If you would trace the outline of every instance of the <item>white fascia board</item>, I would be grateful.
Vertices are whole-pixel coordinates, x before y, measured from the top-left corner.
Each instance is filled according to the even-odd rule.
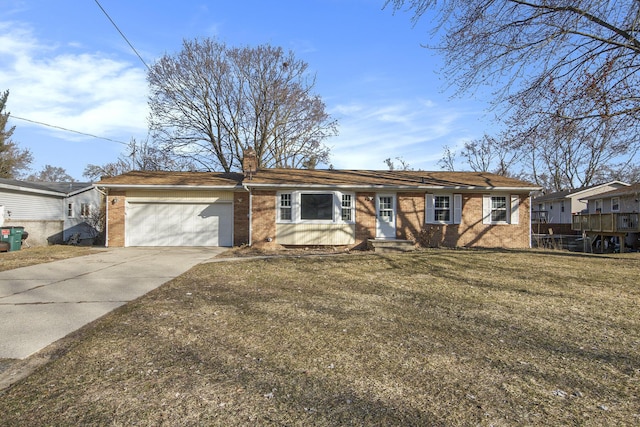
[[[27,187],[19,186],[12,185],[0,184],[0,189],[4,189],[29,193],[33,193],[37,194],[48,195],[62,198],[66,197],[66,193],[57,192],[52,190],[36,189]]]
[[[67,197],[71,197],[82,193],[88,191],[92,190],[97,187],[95,185],[91,185],[74,191],[67,194]]]
[[[229,190],[242,189],[242,187],[237,185],[223,186],[200,186],[178,185],[141,185],[119,184],[103,184],[95,187],[111,189],[134,190],[204,190]]]
[[[585,193],[590,192],[599,188],[607,186],[611,186],[617,184],[621,186],[621,188],[617,188],[607,190],[604,192],[594,194],[590,196],[580,197],[577,199],[581,201],[591,198],[598,198],[599,195],[604,193],[611,192],[618,190],[624,190],[624,187],[629,187],[632,185],[627,183],[619,181],[613,181],[596,186],[588,188],[572,194],[572,196],[577,196],[581,194],[581,193]]]
[[[297,184],[293,183],[287,184],[253,184],[245,182],[244,186],[249,188],[278,189],[339,189],[362,190],[409,190],[418,191],[422,190],[426,191],[441,190],[454,191],[452,190],[463,191],[501,191],[528,192],[541,191],[542,187],[497,187],[475,186],[427,186],[423,185],[415,186],[370,185],[348,185],[344,184],[334,185],[310,184]]]

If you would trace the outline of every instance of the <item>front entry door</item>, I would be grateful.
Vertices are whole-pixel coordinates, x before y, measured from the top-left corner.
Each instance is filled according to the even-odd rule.
[[[395,195],[387,194],[377,194],[376,205],[377,216],[376,227],[376,238],[383,239],[396,239],[396,220]]]

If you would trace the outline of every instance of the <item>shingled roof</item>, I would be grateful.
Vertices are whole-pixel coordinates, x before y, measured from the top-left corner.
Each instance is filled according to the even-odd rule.
[[[263,169],[245,178],[242,173],[197,172],[171,172],[137,171],[102,180],[96,185],[107,187],[198,187],[227,188],[242,185],[249,187],[330,187],[408,189],[480,189],[484,190],[495,189],[511,190],[515,189],[532,191],[540,188],[522,180],[481,172],[407,171],[342,170],[271,169]]]
[[[533,190],[539,188],[532,184],[516,179],[489,173],[474,172],[416,171],[386,171],[364,170],[323,170],[285,169],[268,169],[259,171],[249,179],[244,179],[244,185],[252,187],[304,185],[308,186],[370,188],[425,189],[429,188],[438,189],[442,188],[455,189],[469,188],[480,189],[513,188]]]
[[[118,188],[119,187],[146,187],[150,186],[157,187],[191,187],[232,188],[241,184],[243,177],[241,173],[199,172],[178,172],[156,171],[134,171],[113,177],[105,178],[95,184],[98,186]]]

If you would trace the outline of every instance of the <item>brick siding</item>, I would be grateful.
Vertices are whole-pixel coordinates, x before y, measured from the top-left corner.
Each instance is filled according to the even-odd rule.
[[[356,193],[355,217],[356,225],[355,239],[356,241],[355,248],[366,248],[367,240],[376,237],[376,194],[373,192],[364,192],[362,193]]]
[[[520,196],[518,224],[505,224],[495,225],[483,224],[482,217],[483,194],[462,194],[462,220],[460,224],[432,225],[426,223],[419,238],[420,243],[425,246],[464,247],[491,247],[514,248],[530,248],[530,228],[529,197],[525,195]]]
[[[252,244],[258,247],[275,247],[277,243],[275,240],[276,232],[276,191],[254,190],[252,200]]]
[[[125,247],[125,207],[126,195],[125,191],[110,190],[107,198],[108,208],[108,218],[107,243],[109,247]]]
[[[234,211],[234,227],[233,246],[239,246],[244,245],[249,243],[249,192],[243,191],[234,192],[233,212]]]
[[[397,193],[397,219],[396,223],[397,229],[397,239],[419,241],[419,236],[423,229],[425,222],[425,193],[413,192],[415,193]]]

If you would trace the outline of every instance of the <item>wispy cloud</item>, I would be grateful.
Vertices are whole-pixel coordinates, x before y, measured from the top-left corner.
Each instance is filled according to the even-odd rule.
[[[387,100],[380,105],[373,105],[362,102],[335,105],[329,112],[339,120],[340,135],[327,143],[332,147],[332,163],[336,168],[357,169],[385,169],[384,159],[400,157],[408,163],[410,167],[418,169],[437,169],[437,161],[442,157],[444,146],[459,139],[464,127],[461,123],[464,117],[464,112],[440,106],[432,101],[416,99],[391,102]]]
[[[32,28],[17,23],[0,22],[0,59],[5,64],[0,70],[0,90],[10,89],[8,110],[14,115],[84,132],[106,136],[122,135],[123,131],[140,134],[146,132],[147,104],[147,85],[144,69],[134,67],[129,63],[112,58],[99,52],[75,54],[44,43],[35,38]],[[33,126],[26,122],[20,126]]]

